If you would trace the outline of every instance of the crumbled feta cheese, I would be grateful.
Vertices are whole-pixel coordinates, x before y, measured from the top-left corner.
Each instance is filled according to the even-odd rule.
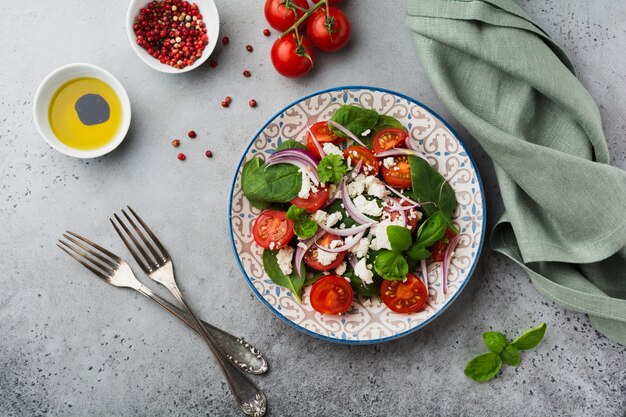
[[[301,198],[305,199],[309,197],[312,185],[309,175],[301,168],[299,170],[300,174],[301,172],[302,179],[302,183],[301,188],[298,194],[298,197]]]
[[[345,223],[341,223],[339,226],[340,229],[345,229],[346,227]]]
[[[300,241],[301,242],[298,242],[297,246],[305,250],[309,249],[308,248],[306,244],[304,242]]]
[[[287,246],[281,249],[280,249],[277,255],[277,259],[278,265],[282,272],[286,275],[290,275],[292,272],[292,260],[294,252],[294,248]]]
[[[365,183],[366,189],[368,194],[377,198],[382,199],[389,194],[389,192],[380,179],[374,176],[367,176]]]
[[[365,258],[364,258],[357,262],[354,268],[355,275],[357,275],[364,283],[369,284],[373,283],[373,272],[367,267]]]
[[[340,198],[341,194],[341,190],[334,184],[330,184],[328,189],[329,191],[329,199],[336,198]]]
[[[370,243],[370,238],[368,237],[363,237],[359,242],[359,243],[354,246],[350,249],[350,253],[351,252],[357,256],[357,258],[361,258],[365,257],[368,251]],[[346,243],[348,243],[347,240]]]
[[[383,160],[383,165],[388,169],[395,165],[395,159],[392,157],[388,157]]]
[[[317,193],[319,189],[314,185],[312,185],[310,190],[311,190],[312,193]]]
[[[365,191],[366,176],[362,174],[358,174],[353,181],[347,184],[347,190],[350,197],[354,197],[361,194]]]
[[[337,253],[335,253],[327,252],[318,248],[317,253],[317,260],[321,265],[325,266],[329,265],[334,261],[335,261],[337,257]],[[331,245],[332,247],[332,242]]]
[[[343,240],[339,239],[331,241],[328,247],[330,249],[334,249],[338,247],[343,245],[344,244]]]
[[[269,247],[270,250],[274,250],[275,248],[275,242],[270,242]]]
[[[331,227],[333,226],[341,220],[343,216],[340,212],[335,212],[335,213],[328,214],[326,222],[326,227]]]
[[[347,268],[347,264],[344,260],[335,270],[335,273],[338,275],[343,275],[345,272]]]
[[[368,200],[362,195],[358,195],[353,201],[356,208],[364,214],[374,216],[379,216],[383,213],[383,208],[378,205],[377,201],[373,200]]]
[[[372,240],[369,247],[373,250],[387,249],[391,250],[391,245],[388,238],[387,231],[387,227],[391,225],[398,225],[402,226],[402,222],[400,219],[396,219],[396,221],[392,221],[388,219],[386,219],[379,222],[379,223],[372,227],[372,233],[375,237]]]
[[[343,152],[337,146],[332,143],[324,143],[323,146],[323,150],[327,155],[331,154],[335,154],[341,156],[343,159]]]
[[[365,136],[369,135],[369,134],[371,131],[371,129],[367,129],[367,130],[361,133],[361,136],[365,137]]]
[[[318,210],[313,214],[312,219],[315,221],[319,224],[326,224],[327,219],[328,217],[328,213],[325,213],[327,212],[320,210]]]

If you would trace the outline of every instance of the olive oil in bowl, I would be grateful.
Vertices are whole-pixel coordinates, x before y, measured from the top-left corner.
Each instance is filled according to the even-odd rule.
[[[48,113],[50,128],[59,141],[69,147],[79,150],[92,150],[101,148],[108,144],[116,137],[122,123],[122,107],[119,97],[110,85],[99,79],[88,77],[82,77],[69,80],[60,87],[51,98]]]

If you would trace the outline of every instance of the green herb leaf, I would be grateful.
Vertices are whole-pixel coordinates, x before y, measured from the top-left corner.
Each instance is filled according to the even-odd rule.
[[[429,215],[429,216],[419,228],[417,234],[417,238],[416,243],[418,243],[425,247],[429,247],[444,237],[448,222],[449,217],[440,210],[438,210]]]
[[[319,163],[317,170],[317,172],[321,182],[328,183],[328,182],[335,183],[339,183],[347,171],[347,166],[343,159],[339,155],[333,154],[329,154],[322,159]]]
[[[519,365],[521,359],[520,356],[520,351],[513,345],[508,344],[499,355],[503,362],[511,366],[515,366]]]
[[[502,360],[498,354],[490,352],[478,356],[472,359],[467,365],[464,371],[465,375],[477,382],[487,381],[495,376],[500,369],[502,364]]]
[[[499,355],[505,348],[509,344],[505,335],[499,332],[487,332],[483,334],[483,340],[485,344],[489,349],[491,351]]]
[[[294,267],[292,273],[288,276],[284,274],[278,265],[277,256],[278,250],[273,251],[265,249],[263,253],[263,265],[265,271],[272,281],[276,284],[284,287],[291,291],[300,303],[302,302],[301,293],[304,284],[306,273],[306,269],[303,262],[301,265],[301,271],[302,275],[298,276],[296,269]]]
[[[535,328],[529,329],[513,341],[510,344],[521,350],[525,350],[533,348],[538,345],[543,338],[545,334],[546,328],[546,323],[542,323],[541,325]]]
[[[325,274],[321,272],[320,273],[314,274],[309,277],[306,278],[304,282],[303,287],[310,286],[308,285],[312,285],[316,282],[321,278],[325,276]]]
[[[415,261],[419,261],[422,260],[427,259],[432,255],[431,252],[419,243],[414,243],[411,247],[406,253],[409,258]]]
[[[412,190],[415,197],[419,202],[432,202],[436,204],[423,204],[422,209],[428,216],[440,209],[449,219],[457,206],[456,196],[451,186],[439,172],[426,161],[420,158],[413,156],[408,156],[409,160],[412,180]]]
[[[408,250],[412,244],[411,232],[405,227],[394,225],[389,225],[386,230],[387,234],[392,250],[399,252],[403,252]]]
[[[376,111],[363,108],[358,106],[350,105],[344,105],[336,110],[331,119],[351,131],[354,135],[358,136],[369,129],[373,129],[377,124],[380,117]],[[347,137],[344,133],[334,127],[330,126],[334,133],[342,137]]]
[[[297,167],[287,164],[279,164],[269,167],[265,167],[262,159],[257,156],[246,163],[243,167],[241,181],[243,192],[250,201],[260,202],[277,203],[288,202],[294,199],[298,194],[302,185],[302,176]]]
[[[313,220],[312,220],[305,217],[298,220],[294,222],[294,233],[299,237],[303,239],[307,239],[311,237],[316,233],[318,228],[318,224]]]
[[[376,256],[374,263],[374,269],[379,275],[388,280],[404,280],[409,271],[408,263],[404,258],[402,254],[394,251],[383,251]]]
[[[287,219],[294,220],[298,220],[306,216],[306,209],[293,205],[291,205],[287,211],[286,216]]]
[[[380,277],[371,284],[366,284],[358,277],[354,273],[350,271],[343,274],[343,276],[349,278],[351,285],[353,289],[357,294],[370,297],[376,295],[380,294]]]
[[[305,145],[297,141],[293,140],[285,140],[287,141],[283,141],[277,148],[277,152],[278,150],[291,149],[301,149],[306,150],[307,148]]]

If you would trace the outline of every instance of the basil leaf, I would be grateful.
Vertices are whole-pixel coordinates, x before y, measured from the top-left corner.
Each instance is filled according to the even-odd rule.
[[[302,218],[306,215],[306,209],[293,205],[291,205],[287,211],[286,216],[287,219],[294,220],[298,220]]]
[[[380,117],[376,111],[363,108],[358,106],[350,105],[344,105],[336,110],[331,119],[351,131],[354,135],[358,136],[369,129],[373,129],[377,124]],[[348,137],[344,133],[330,125],[332,131],[337,135],[343,137]]]
[[[483,334],[483,340],[485,344],[489,349],[491,351],[499,355],[505,348],[509,344],[505,335],[499,332],[487,332]]]
[[[500,369],[502,364],[502,360],[498,354],[490,352],[478,356],[472,359],[467,365],[464,371],[465,375],[477,382],[487,381],[495,376]]]
[[[412,242],[411,233],[406,227],[394,225],[389,225],[386,230],[387,234],[392,250],[399,252],[403,252],[408,250],[411,246]]]
[[[272,281],[276,284],[284,287],[291,291],[300,303],[302,302],[301,293],[304,283],[306,274],[306,270],[303,262],[301,265],[301,271],[302,275],[298,276],[296,269],[294,267],[292,273],[288,276],[283,273],[278,264],[277,257],[278,250],[269,250],[265,249],[263,253],[263,266],[265,271]]]
[[[252,200],[248,199],[250,205],[260,210],[264,210],[270,206],[270,203],[266,202]]]
[[[398,128],[406,131],[405,127],[402,124],[399,120],[393,117],[385,115],[379,115],[378,121],[376,125],[372,130],[378,132],[384,129],[391,128]]]
[[[297,196],[302,186],[302,176],[297,167],[287,164],[280,164],[269,167],[264,167],[262,158],[256,157],[246,163],[243,167],[241,181],[243,192],[250,201],[263,202],[289,202]]]
[[[370,297],[371,296],[378,295],[380,292],[380,278],[376,279],[376,276],[372,284],[368,284],[364,283],[361,279],[352,272],[347,272],[342,276],[349,278],[351,285],[353,289],[357,294]]]
[[[432,255],[431,252],[422,245],[418,243],[414,243],[411,247],[406,253],[409,258],[415,261],[419,261],[421,260],[428,259]]]
[[[409,160],[412,180],[412,190],[418,202],[432,202],[436,204],[426,204],[422,206],[422,209],[428,216],[440,209],[449,219],[457,206],[456,196],[451,186],[439,172],[426,161],[420,158],[413,156],[408,156]]]
[[[416,243],[418,243],[425,247],[429,247],[431,246],[444,237],[446,229],[448,225],[448,217],[441,210],[437,210],[430,215],[418,229],[418,237]]]
[[[401,254],[393,251],[383,251],[376,256],[374,263],[374,269],[379,275],[388,280],[404,280],[406,277],[409,271],[408,263]]]
[[[293,140],[285,140],[287,141],[283,141],[277,148],[277,152],[278,150],[291,149],[301,149],[306,150],[307,148],[305,145],[297,141]]]
[[[538,345],[543,338],[545,334],[546,328],[546,323],[542,323],[541,325],[535,328],[529,329],[513,341],[510,344],[521,350],[525,350],[533,348]]]
[[[313,220],[303,217],[294,222],[294,233],[299,237],[303,239],[307,239],[313,236],[316,232],[318,228],[318,224]]]
[[[519,365],[521,359],[520,356],[520,351],[513,345],[508,344],[499,355],[503,362],[511,366],[515,366]]]
[[[347,171],[347,166],[344,161],[343,158],[335,154],[330,154],[321,159],[318,165],[317,171],[320,181],[325,183],[329,182],[338,183],[342,180]]]

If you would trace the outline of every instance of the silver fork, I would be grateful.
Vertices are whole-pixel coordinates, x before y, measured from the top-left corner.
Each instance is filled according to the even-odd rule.
[[[225,360],[219,353],[219,347],[210,333],[206,331],[186,302],[176,283],[173,265],[170,255],[150,229],[131,207],[126,206],[142,228],[138,227],[134,220],[122,208],[122,213],[134,231],[134,234],[120,218],[116,213],[114,216],[122,230],[116,224],[113,219],[109,219],[115,229],[135,260],[150,278],[166,287],[175,297],[190,317],[197,331],[201,334],[217,360],[240,409],[247,415],[255,417],[261,417],[266,413],[267,401],[265,395],[255,383],[250,380],[240,368]],[[151,256],[147,254],[146,249],[150,252]],[[132,241],[132,246],[128,239],[125,235]],[[140,239],[144,246],[139,243]],[[149,235],[149,240],[145,235]]]
[[[88,239],[71,231],[67,231],[63,236],[66,240],[59,240],[58,247],[103,280],[116,287],[133,289],[155,302],[196,331],[194,325],[184,311],[162,298],[138,281],[129,265],[118,256]],[[220,346],[220,354],[238,366],[244,371],[253,374],[262,374],[268,370],[268,364],[264,356],[253,346],[243,340],[232,335],[208,323],[201,321],[202,325],[212,336]]]

